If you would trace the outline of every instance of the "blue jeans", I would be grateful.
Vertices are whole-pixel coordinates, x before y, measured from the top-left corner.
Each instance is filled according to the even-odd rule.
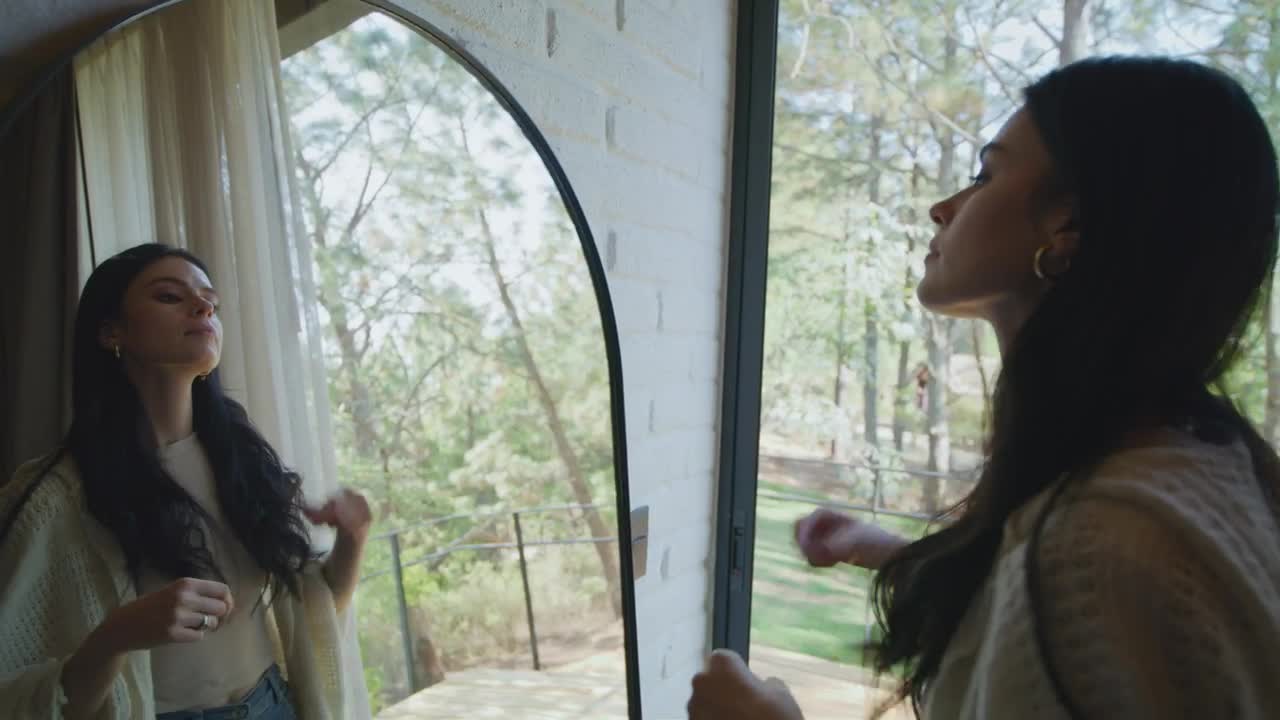
[[[156,716],[157,720],[297,720],[297,715],[293,706],[287,685],[277,665],[273,664],[263,675],[255,686],[239,703],[200,710],[187,710],[163,713]]]

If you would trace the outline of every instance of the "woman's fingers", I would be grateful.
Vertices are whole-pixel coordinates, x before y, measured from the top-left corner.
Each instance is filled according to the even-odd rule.
[[[824,517],[821,510],[817,510],[810,514],[799,519],[795,526],[795,534],[797,543],[803,547],[813,542],[816,536],[820,535],[823,531],[823,525]]]
[[[315,524],[333,525],[337,520],[334,503],[334,500],[330,500],[320,506],[304,506],[303,511],[308,520]]]
[[[174,642],[195,642],[203,639],[208,632],[212,632],[216,627],[217,620],[213,616],[190,610],[183,609],[176,612],[175,625],[170,631],[170,636]],[[210,617],[208,626],[201,628],[204,617]]]
[[[229,615],[234,609],[234,600],[229,587],[223,583],[216,581],[193,578],[185,578],[181,581],[180,594],[181,601],[190,609],[221,617]]]
[[[804,547],[809,535],[811,525],[808,521],[808,515],[797,520],[794,525],[793,532],[795,540],[799,546]]]
[[[221,599],[196,595],[187,600],[185,604],[186,608],[192,611],[209,615],[216,619],[226,618],[231,613],[231,607],[229,603]]]

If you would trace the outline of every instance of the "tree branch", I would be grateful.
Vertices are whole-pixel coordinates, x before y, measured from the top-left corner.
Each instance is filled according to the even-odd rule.
[[[1016,93],[1012,91],[990,61],[988,51],[972,18],[968,13],[964,13],[965,17],[974,36],[976,45],[974,49],[979,59],[990,74],[997,82],[1006,98],[1016,106],[1020,101]]]
[[[1034,14],[1030,17],[1034,25],[1042,31],[1053,44],[1055,49],[1061,50],[1062,43],[1062,39],[1056,35],[1047,27]]]
[[[788,75],[792,79],[798,77],[806,59],[810,35],[811,26],[807,21],[802,27],[800,44],[798,49],[797,56]],[[804,0],[806,14],[808,11],[808,1]]]

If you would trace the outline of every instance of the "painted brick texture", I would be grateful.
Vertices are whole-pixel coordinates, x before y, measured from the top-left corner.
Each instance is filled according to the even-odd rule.
[[[459,41],[507,86],[547,137],[581,201],[605,263],[621,334],[633,506],[650,505],[649,574],[637,582],[640,666],[646,718],[683,718],[691,675],[699,669],[707,646],[720,380],[724,258],[727,218],[735,2],[731,0],[404,0],[404,4]]]

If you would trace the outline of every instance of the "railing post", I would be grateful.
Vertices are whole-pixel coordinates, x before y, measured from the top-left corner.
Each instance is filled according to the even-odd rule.
[[[540,670],[540,664],[534,618],[525,552],[519,512],[513,512],[513,518],[519,557],[519,562],[522,579],[533,664],[535,671]]]
[[[870,645],[872,638],[872,606],[874,602],[873,584],[874,576],[868,572],[863,572],[868,584],[863,616],[864,624],[864,646]],[[882,501],[881,495],[882,489],[881,476],[877,468],[875,472],[871,505],[872,524],[876,521]]]
[[[390,542],[393,574],[397,596],[403,648],[406,666],[406,674],[411,695],[420,689],[416,673],[416,664],[414,660],[413,646],[409,622],[408,611],[404,587],[399,538],[398,533],[392,533],[389,538]]]

